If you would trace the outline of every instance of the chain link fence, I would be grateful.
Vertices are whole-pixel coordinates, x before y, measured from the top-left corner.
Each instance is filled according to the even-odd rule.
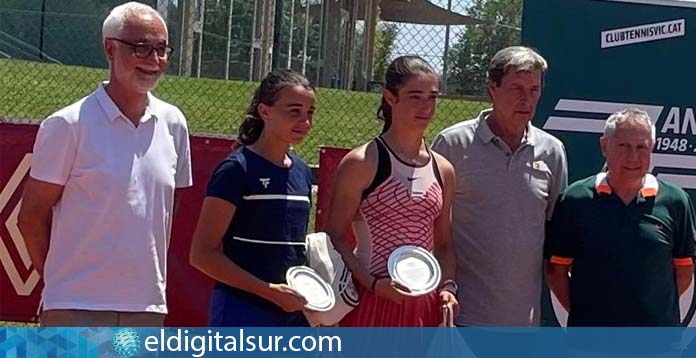
[[[305,0],[143,0],[158,10],[168,23],[170,45],[176,49],[169,60],[168,74],[155,91],[159,97],[180,107],[186,113],[192,133],[234,135],[258,80],[271,68],[290,67],[305,74],[318,88],[314,130],[297,150],[309,163],[318,163],[318,146],[323,145],[354,147],[379,133],[382,124],[375,119],[386,64],[399,55],[417,54],[429,61],[442,76],[443,99],[439,102],[438,113],[428,132],[428,139],[445,127],[463,119],[471,118],[488,105],[483,85],[486,63],[497,49],[519,43],[522,0],[380,0]],[[0,8],[0,118],[41,120],[54,111],[87,95],[109,76],[101,42],[101,24],[111,8],[126,1],[106,0],[1,0]]]

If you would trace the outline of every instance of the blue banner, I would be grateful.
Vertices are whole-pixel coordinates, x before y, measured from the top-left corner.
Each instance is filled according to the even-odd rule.
[[[527,329],[441,328],[422,329],[408,328],[314,328],[280,329],[246,328],[18,328],[0,328],[0,357],[116,357],[228,357],[232,355],[243,355],[249,357],[415,357],[634,357],[683,357],[696,356],[696,328],[531,328]]]
[[[652,0],[559,0],[524,0],[522,42],[539,50],[549,63],[549,70],[534,121],[535,125],[558,137],[565,145],[569,168],[569,183],[593,175],[600,171],[604,163],[599,144],[605,121],[611,113],[629,107],[639,108],[647,112],[656,126],[656,139],[652,163],[657,177],[683,187],[696,201],[696,103],[691,85],[696,81],[696,71],[691,70],[696,39],[696,2]],[[544,325],[565,325],[567,313],[546,289],[541,318]],[[696,326],[696,304],[693,287],[680,297],[681,324]]]

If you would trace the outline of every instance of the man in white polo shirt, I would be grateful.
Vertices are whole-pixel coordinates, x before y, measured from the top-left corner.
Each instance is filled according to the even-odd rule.
[[[150,6],[132,2],[114,8],[103,23],[103,43],[109,64],[109,81],[101,84],[87,97],[53,114],[41,124],[35,143],[30,177],[26,184],[18,221],[33,263],[44,279],[42,326],[162,326],[166,312],[166,261],[175,200],[175,189],[192,186],[189,139],[185,118],[179,109],[154,97],[150,92],[164,74],[170,50],[165,22]]]

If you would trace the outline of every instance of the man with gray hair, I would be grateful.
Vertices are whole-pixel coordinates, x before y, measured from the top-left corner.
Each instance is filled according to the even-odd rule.
[[[103,44],[109,65],[109,81],[101,83],[92,94],[48,117],[40,126],[34,147],[30,177],[26,184],[18,222],[34,266],[44,279],[43,306],[40,323],[46,326],[162,326],[166,312],[166,261],[177,188],[192,186],[188,130],[184,116],[178,108],[156,98],[150,93],[164,73],[170,53],[166,25],[158,13],[147,5],[131,2],[114,8],[103,23]]]
[[[492,102],[492,109],[483,110],[477,118],[456,124],[444,130],[435,139],[431,148],[444,156],[454,165],[457,178],[455,198],[453,204],[452,230],[457,259],[456,280],[459,286],[458,295],[460,309],[454,323],[463,326],[536,326],[540,325],[543,251],[546,221],[550,219],[556,199],[567,183],[567,168],[564,147],[558,139],[532,125],[531,121],[541,94],[543,78],[548,66],[545,59],[529,47],[515,46],[500,50],[493,58],[488,69],[487,89]]]
[[[561,196],[552,219],[546,255],[550,259],[547,268],[547,283],[569,314],[568,326],[676,326],[680,324],[679,297],[690,285],[693,273],[694,237],[694,212],[689,195],[679,187],[656,178],[649,173],[652,151],[655,141],[655,128],[646,112],[636,109],[625,109],[611,115],[606,122],[604,134],[600,139],[601,150],[607,164],[607,171],[573,183]],[[568,275],[572,268],[572,278]]]

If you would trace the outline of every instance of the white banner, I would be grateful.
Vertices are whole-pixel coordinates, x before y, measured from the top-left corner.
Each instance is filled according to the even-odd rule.
[[[601,48],[608,48],[658,40],[684,36],[685,34],[685,19],[649,24],[625,28],[614,29],[601,32]]]

